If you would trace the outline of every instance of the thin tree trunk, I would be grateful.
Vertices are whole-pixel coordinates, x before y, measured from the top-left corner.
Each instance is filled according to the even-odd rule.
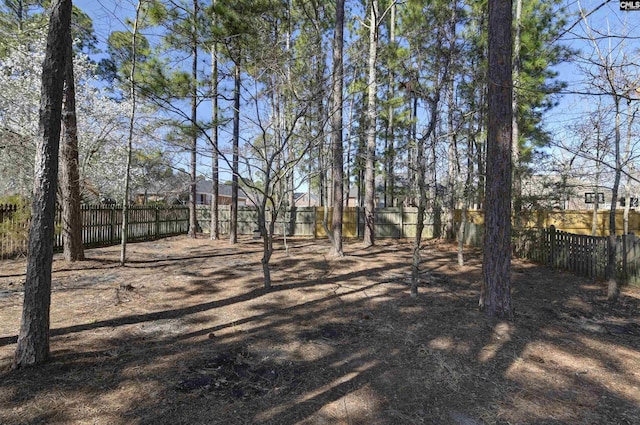
[[[594,204],[592,214],[592,228],[591,230],[592,236],[597,236],[598,222],[598,215],[599,199],[598,194],[599,190],[600,170],[600,165],[599,162],[596,166],[595,192],[594,200]]]
[[[331,122],[332,132],[331,136],[332,140],[333,166],[333,211],[331,231],[332,235],[332,248],[331,255],[338,257],[343,257],[342,234],[342,225],[344,200],[343,189],[344,172],[342,125],[343,127],[343,54],[344,32],[344,0],[336,0],[336,19],[333,50],[333,73],[332,77],[333,111]]]
[[[348,122],[346,128],[347,151],[346,168],[344,183],[344,190],[343,194],[348,208],[349,204],[351,192],[351,184],[350,177],[353,169],[352,164],[352,156],[353,142],[352,138],[354,113],[355,96],[351,96],[349,104]],[[357,206],[355,201],[353,207]],[[354,69],[354,78],[356,73]]]
[[[378,0],[372,0],[371,5],[369,27],[368,87],[368,99],[366,116],[367,118],[367,137],[365,179],[365,224],[364,239],[363,243],[365,247],[373,246],[375,242],[375,226],[374,222],[375,196],[375,168],[376,134],[377,115],[376,111],[377,105],[377,77],[376,70],[377,54],[378,32]]]
[[[522,251],[524,243],[524,237],[522,233],[522,168],[520,162],[519,128],[518,124],[519,106],[518,99],[520,80],[521,58],[520,54],[521,46],[521,28],[522,0],[515,0],[515,30],[514,30],[512,75],[513,81],[512,104],[512,135],[513,185],[513,205],[515,222],[516,246],[515,250],[518,254]]]
[[[394,171],[395,159],[395,136],[394,107],[393,102],[395,95],[395,71],[391,65],[389,72],[389,80],[387,94],[389,103],[388,108],[388,118],[385,141],[385,166],[384,197],[384,207],[394,206],[395,192],[395,175]],[[395,35],[396,31],[396,4],[394,1],[390,7],[389,44],[392,49],[396,49],[396,39]]]
[[[446,238],[453,239],[456,235],[455,231],[454,214],[456,206],[456,183],[460,171],[460,167],[457,143],[457,130],[455,127],[455,112],[456,106],[454,77],[452,76],[447,79],[447,123],[449,144],[448,155],[448,214],[446,228]],[[457,14],[457,2],[453,2],[451,9],[451,13],[449,21],[449,30],[450,44],[452,51],[449,55],[449,62],[453,62],[454,58],[450,56],[454,54],[453,48],[457,36],[456,32]],[[448,73],[453,75],[453,72]]]
[[[62,134],[60,150],[61,161],[60,166],[60,184],[62,195],[62,214],[63,255],[66,261],[72,262],[84,260],[84,249],[82,235],[82,215],[81,208],[79,162],[77,124],[75,100],[75,86],[73,64],[73,45],[70,31],[67,50],[67,58],[65,70],[65,89],[63,102],[62,123]]]
[[[516,4],[515,11],[515,26],[513,46],[513,86],[514,86],[512,98],[512,147],[513,171],[514,211],[516,215],[516,219],[519,220],[518,214],[521,209],[521,195],[520,156],[519,137],[518,114],[518,96],[520,80],[521,56],[520,58],[521,42],[521,26],[522,0],[515,0]]]
[[[20,368],[45,362],[49,357],[49,337],[54,225],[57,184],[58,160],[65,72],[65,65],[67,58],[72,5],[71,0],[55,0],[52,4],[48,30],[46,52],[43,64],[41,96],[39,115],[39,138],[36,153],[32,213],[29,236],[29,252],[27,264],[23,309],[20,330],[18,335],[13,367]]]
[[[198,0],[193,0],[193,33],[191,43],[192,62],[191,79],[191,141],[190,164],[190,194],[189,213],[190,217],[189,224],[189,234],[191,238],[196,238],[198,229],[196,204],[197,202],[197,145],[198,138],[197,121],[197,109],[198,95],[197,84],[198,46],[196,22],[198,15]]]
[[[624,234],[629,234],[629,214],[632,202],[631,189],[631,175],[633,175],[635,168],[633,162],[629,162],[629,171],[625,185],[625,203],[623,223],[624,223]],[[631,144],[633,136],[633,123],[637,110],[637,109],[632,110],[631,105],[632,99],[628,98],[627,101],[627,141],[625,151],[625,157],[624,161],[626,164],[630,160],[632,153],[631,148]]]
[[[447,85],[447,100],[448,104],[447,109],[448,146],[448,175],[447,186],[448,198],[447,213],[446,238],[451,239],[455,236],[454,229],[454,213],[456,206],[456,182],[460,168],[457,147],[456,131],[454,121],[454,107],[455,101],[454,94],[453,79],[450,79]]]
[[[479,307],[490,317],[513,318],[510,284],[511,246],[511,226],[512,134],[512,37],[511,33],[512,11],[512,4],[510,0],[489,0],[489,39],[488,124],[485,217],[485,230],[483,256],[483,278]]]
[[[290,226],[290,233],[293,234],[295,230],[295,224],[294,219],[296,208],[295,185],[295,167],[291,167],[287,172],[286,187],[288,198],[287,204],[289,210],[290,218],[289,222]],[[284,108],[286,112],[283,115],[283,127],[288,133],[290,130],[291,122],[291,117],[286,113],[290,111],[291,97],[289,93],[284,100],[285,104]],[[285,47],[288,55],[291,50],[291,39],[292,35],[291,26],[291,19],[289,19],[286,35],[286,43]],[[291,65],[289,61],[286,64],[286,72],[287,86],[290,90],[292,86]],[[287,151],[287,160],[291,161],[296,157],[294,143],[289,143]],[[291,18],[291,1],[287,0],[287,5],[288,17]]]
[[[475,139],[478,131],[473,128],[473,124],[470,124],[467,146],[467,171],[463,193],[464,203],[461,213],[461,219],[460,226],[458,230],[458,249],[457,258],[459,267],[464,265],[464,250],[465,230],[467,225],[468,211],[471,205],[473,193],[472,188],[472,184],[474,176],[474,170],[473,149],[475,145]],[[481,126],[480,119],[478,125]]]
[[[127,142],[127,155],[123,197],[121,239],[121,249],[120,264],[124,267],[126,260],[126,252],[128,235],[129,211],[130,175],[132,160],[133,142],[136,108],[135,76],[137,61],[137,48],[138,22],[142,1],[137,2],[135,19],[133,23],[132,43],[131,47],[132,51],[132,63],[129,77],[130,81],[129,93],[131,105],[129,117],[128,135]]]
[[[261,206],[258,210],[259,220],[259,226],[263,243],[263,255],[261,259],[261,264],[263,269],[264,287],[267,290],[271,288],[271,278],[269,262],[273,251],[273,241],[274,221],[275,213],[272,213],[271,218],[267,226],[266,213],[266,199],[263,199]]]
[[[416,149],[415,144],[417,140],[417,120],[418,98],[416,94],[411,90],[409,98],[411,118],[410,134],[410,138],[413,144],[410,143],[408,149],[408,158],[407,160],[409,173],[408,182],[410,195],[406,196],[410,199],[405,199],[405,203],[409,205],[416,205],[419,203],[413,198],[413,194],[418,193],[417,181],[415,173],[418,168],[415,162],[416,158]]]
[[[218,51],[218,45],[214,41],[211,56],[211,67],[212,73],[211,77],[212,93],[212,185],[211,215],[210,228],[210,239],[215,240],[220,239],[219,212],[219,151],[218,128],[218,118],[219,114],[218,109],[218,61],[217,57]]]
[[[614,99],[615,107],[615,139],[614,143],[615,157],[615,176],[612,191],[611,205],[609,215],[608,259],[606,269],[606,276],[608,284],[608,289],[607,298],[612,301],[617,299],[619,295],[619,290],[616,273],[617,272],[616,261],[618,245],[616,234],[616,213],[618,194],[621,175],[621,170],[620,143],[621,139],[620,124],[620,98],[616,95]]]
[[[230,211],[230,223],[229,225],[230,243],[234,244],[237,243],[238,190],[238,183],[239,143],[240,108],[240,88],[241,84],[240,65],[240,59],[239,58],[234,67],[234,100],[233,123],[233,142],[232,179],[232,193]]]
[[[416,177],[418,189],[418,206],[416,228],[416,232],[413,245],[412,268],[410,296],[415,299],[418,295],[419,273],[419,269],[421,258],[420,254],[422,235],[424,227],[424,220],[427,195],[425,180],[426,168],[424,158],[424,138],[420,138],[417,142],[416,151]]]

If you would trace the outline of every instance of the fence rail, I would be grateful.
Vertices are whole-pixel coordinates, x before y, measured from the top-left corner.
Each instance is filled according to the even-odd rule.
[[[186,233],[188,231],[189,217],[187,207],[164,207],[132,206],[128,210],[128,241],[135,241],[149,240]],[[82,230],[83,242],[86,247],[106,246],[119,243],[122,233],[122,206],[83,205],[81,209],[83,226]],[[0,259],[27,254],[29,220],[28,213],[24,208],[14,205],[0,205]],[[62,233],[62,218],[60,209],[56,210],[55,225],[54,250],[61,250],[63,246]]]

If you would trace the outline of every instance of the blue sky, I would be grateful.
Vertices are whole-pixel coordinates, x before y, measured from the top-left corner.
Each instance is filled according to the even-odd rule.
[[[608,34],[615,35],[626,33],[638,38],[631,40],[625,48],[631,50],[637,46],[640,39],[640,11],[620,11],[619,1],[586,0],[582,1],[567,0],[566,7],[573,14],[569,19],[570,31],[563,35],[560,41],[571,48],[583,52],[575,57],[579,58],[593,49],[592,45],[584,40],[585,26],[578,15],[580,8],[586,13],[591,13],[588,19],[598,38],[603,50],[616,49],[619,38],[605,36]],[[558,79],[568,84],[565,94],[558,98],[559,104],[545,115],[546,127],[559,138],[572,137],[567,131],[570,125],[580,121],[595,103],[595,97],[576,94],[572,93],[593,91],[588,86],[589,82],[581,71],[577,61],[562,64],[557,67]],[[123,29],[125,18],[134,14],[134,1],[120,0],[75,0],[74,4],[92,17],[99,42],[104,43],[111,31]],[[209,106],[205,104],[202,108],[203,119],[208,119]],[[208,171],[207,159],[203,159],[202,171]],[[223,141],[225,136],[221,135]]]
[[[570,126],[578,124],[585,121],[585,114],[594,109],[600,100],[608,102],[610,98],[595,95],[596,89],[591,85],[593,79],[585,74],[584,69],[591,65],[583,59],[595,53],[593,42],[585,40],[589,30],[578,14],[581,7],[585,14],[592,12],[587,18],[592,33],[604,55],[610,54],[609,59],[616,60],[623,53],[631,57],[636,56],[634,62],[638,63],[638,41],[640,37],[640,11],[620,11],[619,1],[568,1],[569,8],[574,14],[569,21],[569,26],[576,24],[571,30],[562,37],[561,41],[570,48],[580,52],[574,56],[575,60],[558,66],[559,79],[567,83],[566,94],[561,97],[558,107],[554,108],[546,114],[546,127],[551,130],[558,140],[568,140],[575,136],[569,130]],[[628,35],[627,39],[623,40],[620,35]]]

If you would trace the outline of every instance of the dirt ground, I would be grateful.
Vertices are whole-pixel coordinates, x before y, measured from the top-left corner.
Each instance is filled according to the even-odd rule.
[[[129,245],[130,264],[118,267],[118,247],[88,250],[88,261],[68,265],[57,255],[54,264],[51,318],[51,360],[47,365],[21,370],[10,370],[21,315],[25,260],[0,262],[0,424],[346,424],[456,424],[640,424],[640,289],[625,288],[618,303],[607,303],[605,285],[522,261],[513,262],[513,296],[517,317],[512,323],[487,319],[477,308],[481,278],[480,253],[468,250],[466,266],[458,267],[454,245],[430,243],[424,249],[419,298],[409,298],[411,242],[381,239],[376,247],[365,250],[356,242],[347,242],[343,259],[328,258],[329,244],[323,240],[290,240],[287,256],[280,241],[273,259],[273,289],[263,290],[259,242],[246,238],[234,246],[225,241],[180,237]]]

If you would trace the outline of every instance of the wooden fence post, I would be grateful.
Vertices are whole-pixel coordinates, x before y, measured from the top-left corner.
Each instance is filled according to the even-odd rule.
[[[155,210],[155,214],[154,233],[154,238],[159,238],[160,234],[160,228],[159,213],[159,209],[156,205]]]
[[[622,246],[620,250],[621,252],[622,268],[621,272],[623,281],[626,282],[627,278],[628,278],[627,273],[627,259],[628,245],[627,247],[628,240],[627,235],[623,234],[620,239],[621,239],[620,242]]]
[[[318,238],[317,231],[317,223],[318,207],[315,207],[313,210],[314,214],[313,215],[313,233],[314,239],[317,239]]]
[[[628,256],[627,268],[628,272],[628,276],[627,283],[636,283],[637,273],[637,255],[636,248],[637,238],[633,232],[629,232],[628,236],[629,242],[627,254]]]
[[[549,229],[549,245],[550,243],[549,252],[549,258],[548,265],[555,267],[556,253],[556,230],[554,226],[552,225]]]
[[[110,242],[111,244],[115,244],[115,232],[116,222],[115,224],[116,218],[116,213],[115,215],[116,207],[112,206],[110,210]]]

